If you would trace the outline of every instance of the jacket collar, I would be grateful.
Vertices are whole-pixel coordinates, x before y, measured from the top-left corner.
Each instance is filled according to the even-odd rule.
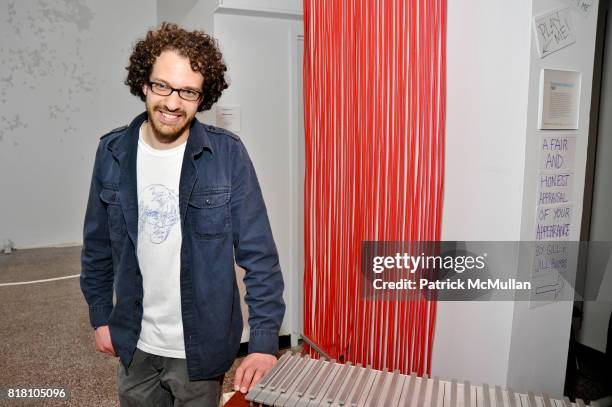
[[[143,112],[133,119],[129,125],[124,136],[116,138],[109,143],[108,148],[116,159],[121,162],[130,152],[134,153],[133,159],[135,159],[135,151],[137,148],[140,128],[142,124],[148,117],[147,113]],[[208,133],[203,125],[195,117],[190,126],[190,132],[187,141],[185,155],[194,157],[201,153],[204,148],[214,154]]]

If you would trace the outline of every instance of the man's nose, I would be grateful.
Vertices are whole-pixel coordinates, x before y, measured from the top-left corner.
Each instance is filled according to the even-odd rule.
[[[164,104],[167,110],[170,111],[174,111],[179,109],[181,105],[181,99],[176,91],[173,91],[171,94],[165,97]]]

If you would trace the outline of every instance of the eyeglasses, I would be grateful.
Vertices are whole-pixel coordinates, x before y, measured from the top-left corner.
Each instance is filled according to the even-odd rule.
[[[202,93],[198,91],[190,89],[179,89],[173,88],[168,85],[164,83],[159,82],[149,81],[149,85],[152,92],[158,95],[163,96],[167,96],[171,95],[175,90],[181,99],[188,101],[197,101],[200,97]]]

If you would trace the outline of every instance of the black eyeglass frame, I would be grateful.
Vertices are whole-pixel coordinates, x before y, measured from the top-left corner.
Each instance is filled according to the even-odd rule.
[[[176,91],[180,98],[187,101],[194,102],[199,101],[202,96],[202,92],[197,90],[180,88],[174,88],[165,83],[156,81],[149,80],[147,83],[152,92],[157,95],[162,96],[169,96]],[[160,93],[154,89],[154,85],[160,85],[166,88],[166,89],[170,91],[166,94]],[[192,99],[184,97],[184,93],[181,92],[188,92],[197,94],[197,99]]]

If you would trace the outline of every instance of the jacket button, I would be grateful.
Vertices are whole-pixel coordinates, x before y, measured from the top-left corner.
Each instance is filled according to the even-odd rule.
[[[210,206],[211,205],[211,201],[210,199],[206,199],[205,201],[206,205]]]

